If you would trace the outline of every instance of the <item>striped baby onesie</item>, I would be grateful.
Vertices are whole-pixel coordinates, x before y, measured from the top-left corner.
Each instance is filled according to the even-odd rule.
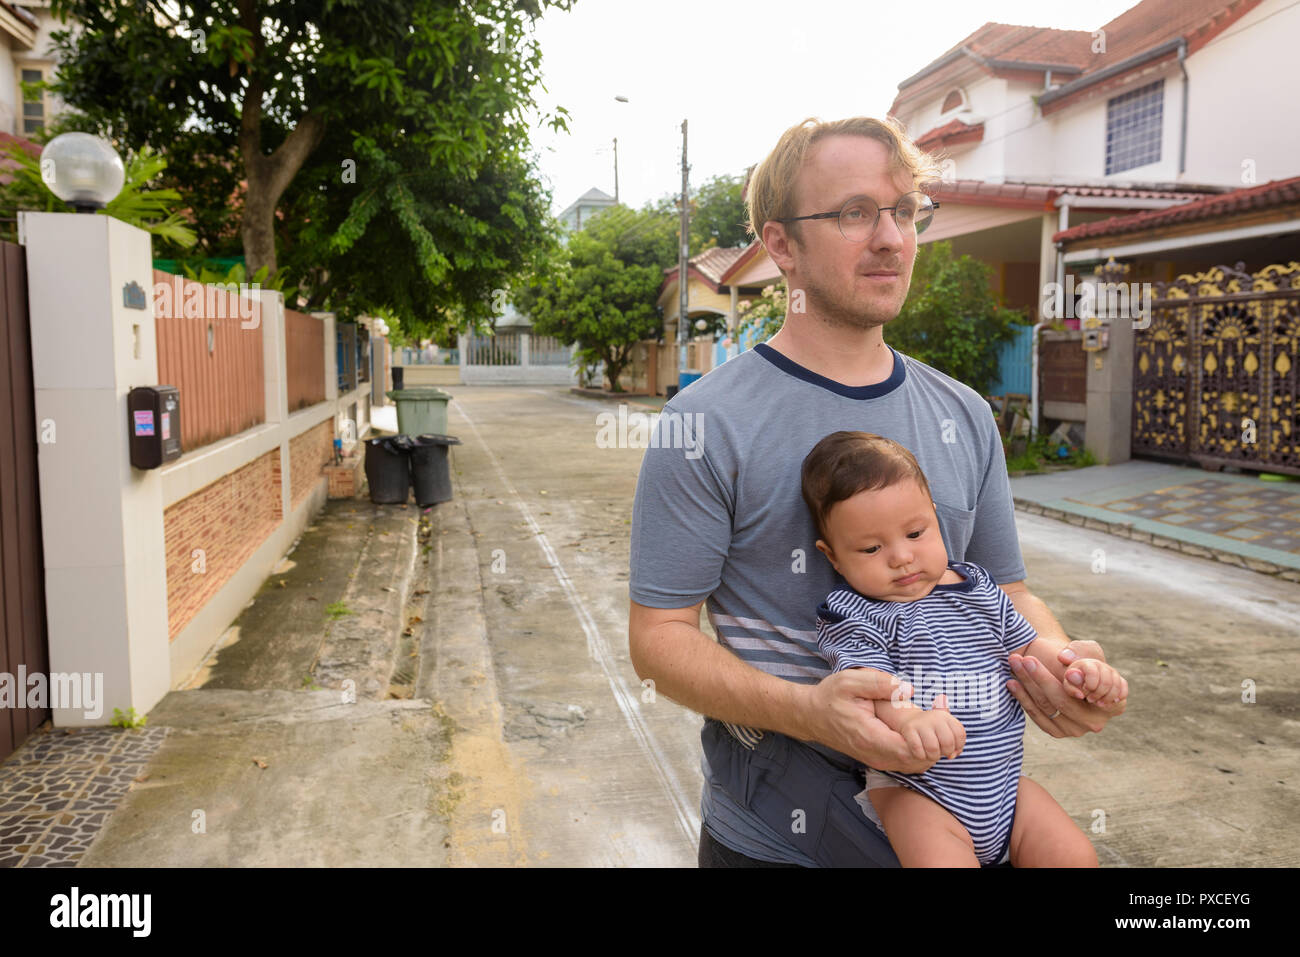
[[[936,585],[928,596],[908,603],[870,599],[843,583],[818,608],[818,650],[836,672],[853,667],[870,667],[899,677],[914,686],[913,702],[929,711],[938,693],[947,693],[950,712],[966,730],[965,746],[956,759],[943,758],[922,774],[882,773],[932,798],[956,817],[970,833],[980,864],[994,864],[1004,856],[1010,840],[1023,754],[1024,711],[1004,684],[1011,674],[1007,657],[1035,640],[1036,633],[982,566],[966,562],[949,562],[949,567],[966,579],[958,583]]]

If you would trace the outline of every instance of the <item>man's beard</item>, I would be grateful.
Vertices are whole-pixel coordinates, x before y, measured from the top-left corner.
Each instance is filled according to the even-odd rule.
[[[862,331],[885,324],[897,317],[901,309],[901,302],[896,305],[891,301],[879,300],[866,304],[856,301],[850,296],[838,296],[830,285],[823,285],[816,281],[805,282],[805,294],[807,298],[809,311],[820,317],[832,328],[848,328]],[[896,282],[903,282],[901,274]]]

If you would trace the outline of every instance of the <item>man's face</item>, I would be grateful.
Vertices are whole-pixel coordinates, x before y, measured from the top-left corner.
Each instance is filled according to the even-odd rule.
[[[816,545],[848,583],[861,594],[881,600],[910,602],[928,595],[947,570],[948,557],[932,502],[916,481],[905,481],[880,489],[863,491],[832,506],[826,518],[828,541],[819,539]]]
[[[900,231],[892,212],[881,212],[875,229],[864,241],[846,241],[835,218],[798,222],[799,239],[791,238],[788,249],[793,261],[787,268],[789,289],[804,289],[809,310],[835,325],[865,330],[896,318],[907,295],[918,242],[914,230]],[[902,195],[915,189],[908,175],[901,171],[892,178],[885,172],[889,153],[882,143],[859,135],[825,137],[810,149],[796,183],[796,216],[838,210],[853,196],[869,196],[878,208],[893,207]]]

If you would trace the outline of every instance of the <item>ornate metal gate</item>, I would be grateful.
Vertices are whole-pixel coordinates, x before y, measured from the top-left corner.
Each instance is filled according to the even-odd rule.
[[[1271,265],[1253,274],[1245,273],[1243,262],[1231,268],[1224,266],[1156,285],[1150,327],[1135,332],[1132,453],[1196,461],[1206,467],[1230,466],[1300,474],[1297,401],[1300,396],[1300,262],[1283,265]]]

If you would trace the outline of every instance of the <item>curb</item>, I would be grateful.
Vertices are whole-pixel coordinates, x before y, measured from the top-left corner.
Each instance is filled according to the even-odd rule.
[[[348,677],[356,681],[355,692],[358,698],[385,699],[397,664],[396,657],[406,619],[405,611],[411,600],[418,556],[419,508],[415,510],[414,516],[383,512],[392,506],[375,505],[367,501],[363,507],[373,509],[365,539],[353,563],[348,585],[340,599],[350,608],[349,614],[329,623],[312,668],[313,674],[332,688],[334,682]],[[396,543],[383,543],[379,537],[393,532],[380,526],[385,521],[401,521],[400,538]]]
[[[1069,524],[1107,533],[1132,540],[1243,568],[1291,582],[1300,583],[1300,570],[1284,567],[1270,562],[1200,545],[1137,529],[1131,523],[1106,521],[1039,504],[1031,500],[1020,498],[1012,498],[1017,510],[1065,522]]]
[[[638,398],[649,398],[648,394],[638,394],[620,393],[616,394],[595,390],[589,390],[578,387],[571,387],[569,392],[586,398],[624,403],[633,407],[648,409],[657,412],[662,412],[662,406],[633,401]]]

